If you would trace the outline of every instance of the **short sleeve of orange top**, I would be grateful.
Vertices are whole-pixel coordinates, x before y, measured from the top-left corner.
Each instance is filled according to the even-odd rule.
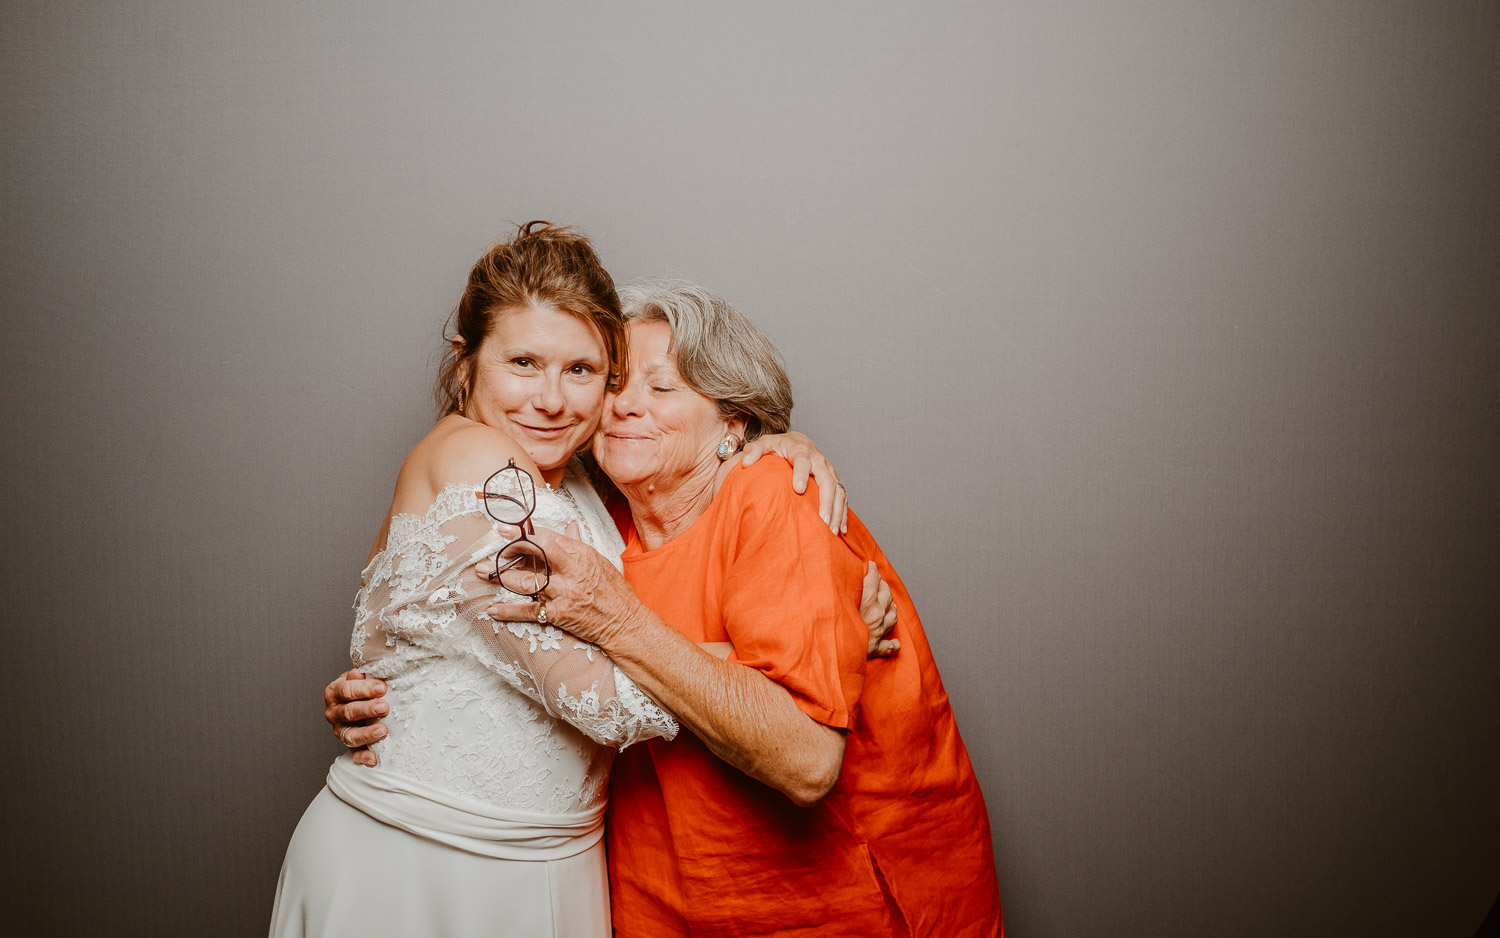
[[[748,469],[734,468],[705,514],[669,543],[648,552],[628,529],[624,574],[647,605],[695,642],[733,641],[735,661],[756,669],[783,686],[809,718],[850,731],[841,781],[823,802],[805,809],[718,759],[689,731],[668,742],[655,740],[623,750],[614,761],[607,831],[615,934],[643,938],[697,935],[995,935],[1000,925],[987,816],[934,668],[927,683],[930,701],[910,696],[931,661],[924,638],[909,652],[907,643],[922,636],[913,610],[897,607],[908,677],[881,661],[868,663],[894,682],[879,699],[881,733],[861,731],[860,702],[866,679],[866,629],[857,612],[867,552],[854,543],[869,536],[852,518],[850,537],[838,539],[817,519],[815,486],[801,497],[792,492],[788,464],[770,456]],[[886,881],[906,874],[905,852],[881,846],[886,830],[920,848],[911,866],[928,869],[934,896],[953,894],[955,879],[932,872],[931,853],[958,853],[957,886],[968,890],[978,881],[977,909],[933,910],[922,887]],[[900,584],[881,554],[877,560],[894,590]],[[944,751],[933,759],[927,739],[940,739]],[[910,898],[911,909],[899,906],[893,894]]]

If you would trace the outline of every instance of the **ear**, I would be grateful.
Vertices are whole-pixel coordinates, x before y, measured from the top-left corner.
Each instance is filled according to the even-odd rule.
[[[743,415],[736,415],[726,419],[726,427],[727,435],[731,435],[738,439],[742,446],[745,440],[745,435],[747,422]]]
[[[455,334],[449,340],[454,359],[459,362],[459,367],[455,374],[458,386],[466,387],[469,382],[471,363],[463,360],[467,346],[463,335]]]

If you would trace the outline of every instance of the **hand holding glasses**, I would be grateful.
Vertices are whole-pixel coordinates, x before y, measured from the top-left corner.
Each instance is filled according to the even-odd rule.
[[[528,596],[532,601],[538,601],[538,594],[545,589],[550,579],[551,567],[542,548],[527,538],[527,534],[536,534],[530,520],[536,506],[536,490],[531,474],[516,465],[512,458],[505,467],[492,474],[485,482],[483,491],[475,492],[476,497],[482,500],[487,513],[496,521],[518,529],[518,535],[499,550],[494,559],[494,571],[486,577],[514,593]]]

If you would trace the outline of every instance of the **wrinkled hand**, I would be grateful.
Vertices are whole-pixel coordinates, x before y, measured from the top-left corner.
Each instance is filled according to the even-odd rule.
[[[788,433],[763,436],[747,444],[743,450],[743,465],[748,467],[768,452],[774,452],[793,464],[793,490],[799,494],[805,493],[809,474],[819,482],[819,516],[835,535],[847,532],[847,493],[831,463],[821,453],[811,439],[800,433],[789,431]]]
[[[564,535],[539,528],[527,537],[546,552],[551,569],[550,581],[540,597],[545,603],[546,623],[568,631],[578,638],[608,650],[613,640],[646,612],[633,589],[603,555],[578,539],[577,523],[570,523]],[[495,603],[485,611],[493,620],[509,622],[536,622],[543,605],[539,602]],[[476,572],[487,579],[493,573],[493,562],[488,560],[475,565]],[[502,573],[501,584],[506,586],[506,576]]]
[[[863,581],[860,608],[860,614],[869,631],[867,650],[867,658],[888,657],[895,654],[900,648],[899,640],[891,637],[897,621],[897,609],[888,585],[880,576],[875,561],[870,561]]]
[[[354,760],[360,764],[372,767],[378,764],[378,757],[367,747],[386,736],[387,728],[378,720],[389,713],[389,704],[380,698],[387,690],[386,682],[376,679],[366,679],[362,671],[351,669],[329,683],[324,690],[325,718],[332,726],[334,735],[351,750]]]

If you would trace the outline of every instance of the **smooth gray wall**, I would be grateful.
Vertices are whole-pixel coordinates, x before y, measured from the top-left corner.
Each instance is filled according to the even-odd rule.
[[[0,21],[4,478],[3,906],[13,934],[263,934],[283,845],[337,749],[321,720],[320,687],[345,664],[350,599],[401,457],[429,423],[433,351],[469,264],[511,221],[551,217],[589,230],[616,276],[682,274],[720,290],[765,326],[786,352],[798,393],[797,424],[826,447],[918,599],[989,801],[1011,935],[1470,935],[1500,888],[1500,323],[1500,6],[1492,2],[1067,2],[915,4],[99,3],[6,1]]]

